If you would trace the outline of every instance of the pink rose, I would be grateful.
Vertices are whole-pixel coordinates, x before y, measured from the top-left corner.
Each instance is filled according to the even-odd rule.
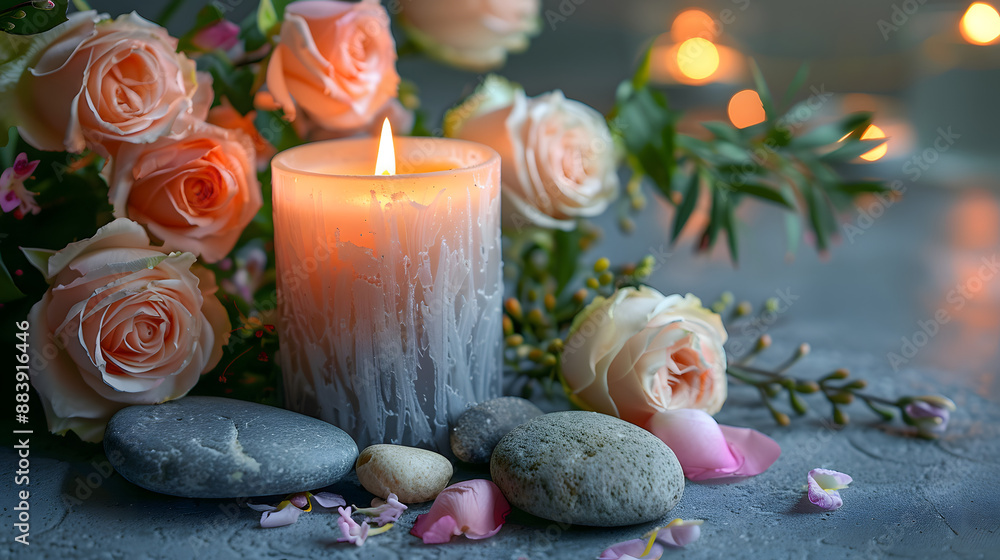
[[[242,232],[262,206],[261,187],[256,175],[254,151],[249,138],[242,133],[202,123],[186,136],[178,140],[165,137],[150,145],[124,145],[106,170],[110,190],[109,195],[116,217],[127,217],[146,226],[152,235],[163,241],[165,249],[186,251],[199,255],[207,262],[218,262],[232,250]]]
[[[31,381],[42,400],[51,432],[75,431],[84,441],[101,441],[105,427],[112,414],[127,405],[159,403],[184,396],[195,384],[201,374],[213,368],[220,359],[230,328],[227,313],[215,296],[216,286],[212,272],[194,266],[196,257],[189,253],[166,253],[160,248],[151,246],[142,226],[120,218],[98,230],[94,237],[73,243],[58,252],[25,250],[47,277],[51,287],[29,313],[31,349],[33,354]]]
[[[288,120],[295,120],[298,106],[320,126],[329,130],[353,130],[366,126],[391,98],[396,97],[399,79],[395,66],[396,54],[387,13],[375,0],[353,2],[306,0],[287,5],[278,44],[275,48],[268,66],[266,84],[271,100],[266,96],[258,97],[261,108],[282,108]]]
[[[529,38],[539,32],[541,0],[405,0],[400,3],[400,20],[408,36],[432,57],[458,67],[480,72],[501,66],[505,61],[508,52],[519,52],[527,49]]]
[[[114,153],[122,143],[147,143],[169,134],[182,135],[191,124],[187,117],[204,118],[211,101],[211,92],[206,75],[196,76],[195,63],[176,51],[177,40],[169,36],[165,29],[146,20],[134,13],[123,15],[112,21],[100,21],[95,12],[75,13],[65,25],[65,31],[40,54],[18,88],[23,122],[19,123],[19,132],[29,144],[44,150],[80,152],[86,147],[106,156]]]
[[[565,343],[562,365],[562,376],[572,399],[583,408],[615,416],[640,426],[645,425],[656,412],[683,408],[698,409],[713,415],[720,410],[727,396],[726,355],[723,346],[727,337],[720,316],[703,307],[696,296],[664,295],[650,287],[630,288],[621,289],[607,299],[597,298],[575,319]]]
[[[518,228],[531,225],[552,229],[573,230],[577,217],[592,217],[601,214],[618,195],[617,157],[609,129],[603,116],[592,108],[577,101],[566,99],[559,90],[528,99],[522,89],[496,76],[490,76],[465,102],[445,114],[445,136],[480,142],[500,153],[502,164],[501,176],[504,226]]]

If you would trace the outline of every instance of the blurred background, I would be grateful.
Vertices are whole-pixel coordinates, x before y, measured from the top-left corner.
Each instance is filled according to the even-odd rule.
[[[749,203],[738,215],[744,239],[739,267],[733,266],[723,248],[708,256],[693,256],[690,243],[668,246],[671,207],[650,194],[648,207],[634,218],[634,234],[621,233],[616,212],[610,211],[598,222],[605,234],[590,256],[634,260],[652,252],[662,263],[650,282],[663,291],[695,293],[710,302],[726,289],[753,303],[785,293],[788,305],[771,320],[732,331],[733,344],[742,344],[764,332],[773,333],[780,356],[804,341],[869,378],[920,385],[916,370],[934,372],[926,392],[942,392],[940,385],[959,384],[993,401],[1000,400],[1000,387],[995,382],[1000,361],[1000,170],[997,95],[1000,85],[1000,3],[934,0],[843,0],[835,2],[788,0],[718,0],[695,2],[652,0],[542,0],[542,30],[525,53],[513,55],[500,73],[524,86],[529,96],[557,89],[606,113],[611,108],[617,83],[631,75],[646,47],[653,43],[652,77],[667,95],[673,108],[684,112],[681,130],[697,135],[701,121],[727,120],[744,127],[763,119],[759,100],[753,92],[747,60],[756,59],[774,92],[783,92],[803,62],[812,70],[796,100],[805,102],[811,117],[830,118],[860,109],[876,113],[868,138],[888,137],[887,144],[864,155],[845,173],[894,181],[903,198],[868,197],[840,216],[843,234],[827,259],[819,257],[807,240],[792,260],[786,253],[780,210]],[[473,90],[482,76],[447,67],[416,55],[399,60],[399,74],[419,85],[421,101],[434,127],[445,110]],[[92,0],[92,7],[113,15],[134,9],[147,18],[158,18],[167,0],[141,2]],[[168,26],[175,36],[189,29],[202,2],[186,2]],[[231,20],[240,22],[257,4],[246,0],[215,0]]]

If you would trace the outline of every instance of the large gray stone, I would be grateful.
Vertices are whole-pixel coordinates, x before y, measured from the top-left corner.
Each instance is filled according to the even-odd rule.
[[[320,488],[336,482],[351,470],[358,453],[357,445],[344,431],[325,422],[287,410],[249,402],[213,397],[188,397],[157,405],[130,406],[115,414],[108,425],[104,441],[105,450],[116,471],[134,484],[153,491],[181,497],[226,498],[283,494]]]
[[[491,476],[511,504],[532,514],[549,520],[595,526],[623,526],[659,519],[677,504],[684,490],[684,480],[681,467],[673,452],[659,439],[643,429],[614,417],[594,412],[571,411],[546,414],[517,427],[501,440],[494,450],[491,462]]]
[[[504,436],[516,427],[535,417],[542,415],[543,411],[530,401],[517,397],[501,397],[480,403],[463,412],[456,421],[451,433],[450,442],[452,451],[459,460],[471,463],[488,463],[495,447]]]

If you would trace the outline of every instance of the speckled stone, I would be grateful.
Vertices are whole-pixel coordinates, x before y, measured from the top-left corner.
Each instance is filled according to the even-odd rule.
[[[493,479],[511,504],[536,516],[555,521],[592,526],[621,526],[642,523],[660,518],[677,504],[684,490],[684,480],[681,467],[673,452],[661,440],[639,427],[611,416],[593,412],[571,411],[542,415],[516,428],[501,440],[492,454],[491,471]]]
[[[516,397],[502,397],[480,403],[463,412],[456,421],[451,433],[450,440],[451,449],[457,459],[470,463],[488,463],[495,447],[504,436],[516,427],[544,413],[536,405],[527,400]]]
[[[152,491],[176,496],[206,498],[230,498],[292,493],[325,487],[337,481],[350,471],[358,452],[356,444],[344,431],[325,422],[287,410],[249,402],[215,397],[188,397],[157,405],[129,406],[114,415],[108,425],[104,441],[105,451],[115,470],[132,483]]]
[[[387,444],[379,444],[366,447],[357,458],[356,471],[359,481],[366,490],[384,499],[394,492],[401,503],[419,503],[433,500],[447,485],[453,474],[453,467],[450,461],[438,453],[418,448]]]

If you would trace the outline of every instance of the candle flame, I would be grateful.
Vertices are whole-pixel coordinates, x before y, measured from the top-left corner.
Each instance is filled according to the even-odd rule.
[[[375,171],[375,175],[395,175],[396,169],[393,140],[390,123],[388,118],[386,118],[382,127],[378,153],[376,162]]]

